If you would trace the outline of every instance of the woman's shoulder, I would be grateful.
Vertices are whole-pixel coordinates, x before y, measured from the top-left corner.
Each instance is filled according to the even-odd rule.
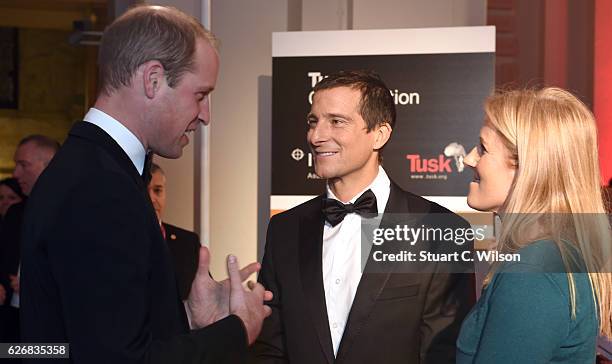
[[[531,273],[580,273],[584,272],[583,265],[583,261],[579,252],[571,243],[563,241],[560,243],[547,239],[545,240],[538,240],[526,245],[516,252],[518,255],[518,259],[506,263],[499,266],[498,272],[503,273],[518,273],[522,272]],[[561,253],[562,248],[565,254],[565,260]]]
[[[481,297],[465,320],[457,344],[458,362],[466,363],[478,360],[485,362],[528,362],[526,358],[539,362],[548,362],[548,359],[533,359],[540,355],[549,355],[552,350],[557,350],[560,346],[577,347],[589,346],[596,335],[597,321],[588,276],[584,274],[573,275],[576,291],[576,317],[572,319],[572,311],[568,273],[558,267],[563,267],[561,251],[554,241],[543,240],[534,242],[519,251],[521,261],[502,263],[497,269]],[[569,350],[564,349],[554,355],[561,357],[575,355]],[[572,358],[563,362],[577,362]],[[523,348],[517,351],[517,347]]]
[[[581,273],[575,275],[573,279],[577,292],[585,293],[590,290],[590,283],[583,269],[579,268],[583,264],[577,249],[567,242],[561,242],[566,252],[567,265],[562,255],[558,243],[552,240],[539,240],[527,245],[518,251],[520,259],[500,265],[490,282],[491,290],[495,290],[510,294],[519,294],[526,291],[533,292],[538,292],[542,295],[552,298],[560,296],[567,299],[565,301],[568,306],[570,293],[568,273]]]

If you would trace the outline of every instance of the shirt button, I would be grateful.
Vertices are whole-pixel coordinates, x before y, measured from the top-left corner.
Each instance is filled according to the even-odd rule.
[[[336,279],[335,283],[338,284],[342,283],[341,282],[341,280],[340,279]]]
[[[333,323],[332,327],[334,328],[334,329],[338,327],[337,323]]]

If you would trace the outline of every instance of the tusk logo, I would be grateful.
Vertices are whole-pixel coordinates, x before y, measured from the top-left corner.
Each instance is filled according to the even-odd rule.
[[[299,161],[303,158],[305,154],[304,153],[301,149],[297,148],[291,152],[291,156],[295,161]]]
[[[445,156],[454,158],[455,163],[458,173],[462,173],[465,167],[463,162],[466,155],[465,149],[460,143],[452,142],[444,148],[444,154]]]
[[[415,179],[447,180],[449,174],[455,171],[461,173],[465,170],[464,159],[466,156],[465,148],[460,144],[456,142],[452,142],[443,148],[443,152],[436,157],[430,158],[425,158],[419,154],[407,154],[406,158],[409,162],[410,178]],[[454,163],[455,168],[451,168]]]

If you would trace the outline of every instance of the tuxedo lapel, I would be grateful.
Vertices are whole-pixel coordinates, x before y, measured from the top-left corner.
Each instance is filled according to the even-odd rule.
[[[393,182],[391,182],[390,189],[390,193],[389,197],[381,223],[382,227],[386,226],[388,227],[394,225],[398,223],[397,218],[394,214],[408,214],[413,210],[408,206],[410,205],[407,193],[398,186]]]
[[[323,281],[322,266],[322,243],[324,222],[324,218],[319,207],[317,211],[305,215],[300,218],[299,230],[299,258],[301,281],[307,303],[308,310],[318,335],[322,350],[329,364],[333,363],[333,349],[327,313]],[[322,196],[319,196],[321,204],[314,204],[317,206],[322,206]]]
[[[354,298],[336,358],[338,362],[342,362],[344,357],[351,351],[351,346],[354,340],[360,333],[361,329],[367,320],[380,294],[384,288],[390,276],[391,272],[381,273],[368,273],[368,269],[374,263],[370,258],[366,265]],[[392,214],[408,213],[408,201],[406,193],[399,188],[395,183],[391,182],[389,198],[381,222],[380,227],[389,227],[395,224]]]

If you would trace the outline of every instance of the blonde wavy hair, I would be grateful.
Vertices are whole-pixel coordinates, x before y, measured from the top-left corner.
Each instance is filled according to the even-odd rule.
[[[509,152],[510,161],[517,169],[509,194],[499,212],[503,220],[498,249],[503,252],[515,252],[537,239],[552,239],[558,246],[568,275],[572,316],[576,313],[576,294],[574,276],[570,267],[584,264],[592,289],[594,302],[598,308],[599,329],[602,335],[612,338],[612,277],[610,263],[612,243],[610,226],[603,201],[599,166],[596,123],[592,113],[584,104],[569,92],[558,88],[546,88],[539,90],[519,90],[495,92],[485,103],[486,123],[498,133]],[[577,262],[572,250],[577,250],[583,262]],[[489,282],[495,270],[495,265],[484,282]]]

